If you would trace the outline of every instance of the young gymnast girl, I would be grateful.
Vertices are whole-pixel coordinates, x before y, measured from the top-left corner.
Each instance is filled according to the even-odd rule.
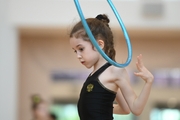
[[[41,95],[36,95],[38,94],[31,96],[32,105],[31,109],[32,107],[32,111],[33,119],[31,120],[55,120],[57,119],[55,114],[50,113],[49,111],[47,102],[43,100],[40,96]]]
[[[33,119],[31,120],[50,120],[49,116],[49,112],[47,103],[38,95],[34,95],[31,97],[32,103],[32,111]]]
[[[80,93],[80,97],[78,103],[78,111],[80,120],[113,120],[113,114],[128,114],[131,112],[136,115],[140,115],[142,112],[148,99],[150,92],[153,80],[153,76],[146,68],[143,64],[142,55],[137,56],[137,62],[136,64],[138,72],[133,73],[137,76],[142,78],[146,82],[139,96],[136,95],[131,86],[129,82],[129,78],[127,72],[125,68],[120,68],[113,66],[106,61],[93,46],[88,37],[80,20],[73,28],[70,34],[70,44],[77,56],[79,60],[85,67],[89,68],[93,68],[93,70],[84,83]],[[97,42],[101,48],[111,59],[115,60],[115,51],[114,46],[113,35],[108,23],[111,22],[106,15],[99,15],[95,18],[90,18],[86,19],[88,25],[91,31]],[[113,104],[114,100],[119,104]]]

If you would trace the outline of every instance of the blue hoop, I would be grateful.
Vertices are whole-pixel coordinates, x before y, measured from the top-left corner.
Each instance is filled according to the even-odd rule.
[[[130,64],[132,57],[132,49],[130,40],[128,34],[124,25],[116,9],[111,1],[112,0],[107,0],[107,2],[108,2],[116,17],[119,23],[124,34],[124,38],[125,37],[128,49],[128,57],[125,63],[124,64],[120,64],[116,62],[109,58],[99,46],[90,29],[89,30],[89,26],[88,26],[83,14],[83,13],[79,4],[78,0],[74,0],[77,10],[81,19],[81,20],[86,32],[92,43],[98,51],[103,57],[106,60],[111,64],[117,67],[123,68],[124,67],[128,66]]]

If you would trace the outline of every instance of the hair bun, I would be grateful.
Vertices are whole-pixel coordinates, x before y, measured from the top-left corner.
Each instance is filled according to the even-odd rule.
[[[33,103],[37,104],[41,102],[42,100],[40,96],[41,95],[32,95],[32,97],[31,98]]]
[[[97,19],[107,24],[110,22],[110,21],[107,15],[103,14],[100,14],[96,16],[96,20]]]

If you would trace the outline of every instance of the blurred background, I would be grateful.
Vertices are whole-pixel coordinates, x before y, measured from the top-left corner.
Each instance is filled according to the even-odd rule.
[[[50,111],[58,116],[58,120],[78,120],[77,110],[76,105],[81,87],[90,71],[80,64],[72,50],[69,44],[69,33],[74,24],[80,20],[75,7],[73,0],[0,0],[0,120],[29,120],[32,118],[31,109],[31,103],[30,96],[34,94],[39,94],[49,103]],[[114,115],[115,120],[175,120],[180,120],[180,60],[180,0],[112,0],[120,14],[128,31],[132,43],[133,51],[133,56],[131,64],[127,67],[131,80],[131,84],[136,93],[139,95],[144,83],[144,81],[134,76],[133,73],[136,69],[135,64],[137,55],[143,54],[144,63],[147,67],[154,75],[155,79],[149,100],[142,114],[137,117],[133,115]],[[110,25],[114,34],[116,51],[116,60],[121,63],[125,61],[127,56],[127,50],[125,41],[121,30],[115,17],[110,8],[105,0],[80,0],[85,17],[95,17],[97,14],[104,13],[108,15],[111,21]]]

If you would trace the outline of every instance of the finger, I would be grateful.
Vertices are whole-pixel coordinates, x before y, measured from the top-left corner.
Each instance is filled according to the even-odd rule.
[[[136,66],[139,72],[140,71],[142,70],[140,68],[138,62],[136,62]]]
[[[140,77],[144,75],[143,74],[142,72],[134,72],[135,75]]]
[[[142,54],[141,53],[138,57],[137,55],[138,62],[140,67],[141,67],[145,66],[143,64],[142,58]]]

